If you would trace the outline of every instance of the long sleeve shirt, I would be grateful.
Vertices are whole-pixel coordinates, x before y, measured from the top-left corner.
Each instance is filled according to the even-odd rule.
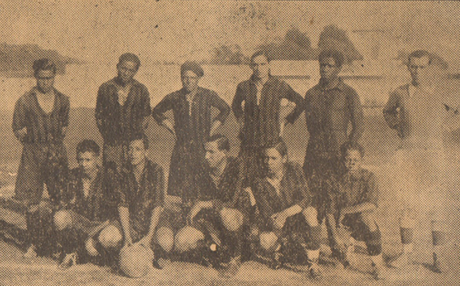
[[[284,174],[277,190],[266,178],[260,179],[255,183],[253,192],[260,215],[257,220],[261,229],[266,229],[271,230],[272,226],[271,217],[274,214],[282,211],[296,204],[303,208],[309,207],[310,201],[310,195],[302,168],[297,163],[289,162],[285,166]]]
[[[216,120],[224,123],[230,112],[230,108],[227,103],[218,96],[215,91],[199,87],[191,103],[186,99],[186,92],[184,88],[180,90],[166,95],[160,103],[153,109],[152,114],[153,118],[160,124],[168,117],[164,114],[169,110],[173,111],[175,131],[178,143],[194,142],[202,145],[206,139],[210,134],[212,123]],[[212,109],[214,107],[220,112],[212,119]]]
[[[12,126],[13,131],[17,131],[26,128],[27,133],[23,140],[23,143],[60,143],[64,139],[63,128],[69,125],[69,117],[70,105],[69,98],[55,89],[54,90],[55,97],[53,110],[49,113],[46,113],[39,105],[36,93],[36,89],[35,87],[18,99],[15,105]]]
[[[147,159],[143,172],[140,177],[140,181],[137,183],[133,170],[129,167],[122,170],[119,182],[121,186],[120,191],[118,194],[118,206],[126,207],[128,208],[133,229],[142,234],[146,234],[149,229],[153,209],[164,204],[164,197],[165,193],[164,188],[164,173],[162,168],[158,165],[148,160]]]
[[[95,114],[97,125],[105,144],[112,145],[116,145],[129,140],[133,135],[144,133],[143,124],[143,119],[151,114],[150,98],[148,90],[144,85],[134,79],[130,90],[124,104],[120,105],[117,85],[114,78],[101,85],[98,91]]]
[[[243,146],[254,147],[258,147],[273,143],[278,140],[280,132],[280,121],[281,99],[284,98],[296,104],[295,108],[286,118],[287,122],[293,124],[298,117],[300,116],[304,109],[304,99],[285,82],[271,76],[265,83],[262,88],[259,101],[257,97],[258,90],[255,81],[251,78],[238,84],[232,104],[232,110],[237,120],[243,120],[244,124],[240,136]]]
[[[359,97],[355,90],[346,84],[341,79],[334,88],[324,89],[320,83],[307,91],[305,98],[306,119],[307,127],[310,136],[309,143],[309,147],[320,153],[337,153],[341,145],[347,141],[358,141],[364,132],[364,120],[363,111]],[[350,123],[352,127],[348,135],[348,127]]]

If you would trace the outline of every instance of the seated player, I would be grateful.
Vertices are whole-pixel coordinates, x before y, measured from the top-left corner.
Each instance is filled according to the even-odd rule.
[[[187,226],[180,226],[176,220],[171,221],[176,225],[159,229],[157,234],[159,243],[165,251],[171,251],[173,247],[177,252],[185,253],[189,256],[202,256],[213,251],[216,257],[217,248],[226,249],[218,255],[228,255],[229,260],[227,266],[221,274],[225,276],[234,276],[237,272],[241,263],[241,233],[244,215],[234,207],[242,204],[238,202],[238,194],[237,190],[241,189],[240,165],[236,158],[228,157],[230,145],[227,137],[217,134],[210,137],[205,144],[205,159],[207,163],[207,173],[203,179],[205,187],[200,191],[200,197],[195,199],[189,212],[185,213]],[[209,263],[215,264],[221,261],[213,261]],[[174,228],[178,231],[174,237]],[[212,257],[204,257],[204,259],[212,259]]]
[[[383,279],[384,270],[383,266],[381,232],[375,220],[375,211],[377,207],[379,193],[378,192],[375,175],[371,172],[360,167],[364,154],[364,150],[362,146],[355,142],[346,142],[341,147],[341,151],[343,163],[345,170],[338,180],[336,189],[328,193],[329,201],[327,208],[326,219],[330,244],[334,256],[345,266],[349,266],[349,259],[352,254],[353,248],[349,247],[350,243],[350,238],[347,234],[351,231],[351,238],[358,240],[364,240],[366,244],[368,252],[372,261],[373,272],[372,273],[375,279]]]
[[[310,276],[314,278],[321,278],[321,271],[317,263],[319,258],[321,228],[318,222],[316,209],[310,206],[310,196],[302,168],[298,164],[288,161],[286,144],[280,139],[276,144],[264,149],[266,170],[266,176],[255,183],[252,189],[259,212],[256,224],[251,232],[258,235],[261,250],[272,257],[272,268],[277,269],[282,265],[284,259],[296,255],[297,261],[308,266]]]
[[[54,225],[58,235],[58,240],[62,247],[63,255],[63,259],[60,264],[60,269],[67,269],[77,262],[85,261],[86,252],[91,256],[95,256],[99,254],[93,245],[94,241],[93,238],[110,219],[116,217],[116,208],[110,204],[111,200],[108,192],[112,192],[116,190],[117,186],[114,173],[107,170],[104,175],[98,163],[99,159],[100,149],[97,143],[92,140],[83,140],[78,144],[76,149],[78,166],[70,171],[67,189],[63,195],[64,208],[55,213],[54,218]]]
[[[117,250],[122,244],[122,249],[135,244],[139,244],[153,249],[154,244],[153,240],[156,228],[163,210],[164,196],[164,176],[162,168],[148,159],[147,154],[149,146],[148,138],[141,133],[129,141],[128,157],[129,161],[128,165],[124,167],[119,175],[120,190],[118,194],[118,206],[119,220],[113,223],[102,230],[99,235],[99,241],[105,249],[113,249]],[[158,268],[156,261],[153,261],[153,265]]]

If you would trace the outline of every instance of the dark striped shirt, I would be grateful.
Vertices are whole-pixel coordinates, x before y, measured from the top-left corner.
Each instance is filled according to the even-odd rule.
[[[69,122],[69,115],[70,105],[69,98],[55,89],[54,90],[55,97],[53,110],[49,113],[46,113],[39,105],[36,94],[36,89],[35,87],[19,98],[16,103],[13,116],[12,128],[14,132],[26,127],[27,133],[22,143],[39,143],[62,142],[64,135],[62,132],[62,128],[68,126]]]
[[[289,123],[293,124],[298,117],[300,116],[304,109],[304,101],[302,97],[289,86],[286,82],[270,77],[262,88],[260,102],[258,106],[257,101],[257,86],[252,78],[239,84],[238,85],[232,105],[232,109],[237,120],[243,119],[244,125],[240,135],[242,141],[242,145],[252,147],[258,147],[277,142],[280,132],[280,119],[281,99],[284,98],[296,104],[295,108],[286,118]],[[244,109],[242,104],[244,101]]]

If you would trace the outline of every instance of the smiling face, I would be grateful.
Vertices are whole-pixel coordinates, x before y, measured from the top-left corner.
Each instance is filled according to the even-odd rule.
[[[360,150],[355,150],[351,149],[347,151],[345,156],[344,158],[344,162],[345,166],[349,173],[350,172],[354,172],[360,169],[362,161],[362,157],[359,151]]]
[[[424,56],[419,58],[415,57],[411,57],[408,64],[408,69],[411,75],[412,81],[413,84],[417,86],[417,85],[424,84],[427,80],[428,72],[428,68],[430,60],[428,56]]]
[[[41,93],[46,93],[53,89],[55,77],[55,73],[51,70],[39,70],[35,77],[37,82],[37,86]]]
[[[134,140],[130,142],[128,152],[129,160],[132,166],[136,166],[144,162],[146,158],[147,154],[147,150],[145,149],[144,144],[142,139],[138,139],[140,140]]]
[[[123,61],[117,65],[118,79],[124,84],[130,83],[137,72],[138,68],[136,63],[131,61]]]
[[[250,68],[252,69],[254,78],[256,79],[260,79],[265,78],[269,76],[270,66],[268,60],[265,55],[259,55],[252,59],[251,63],[250,64]]]
[[[197,76],[194,72],[190,70],[187,70],[182,73],[181,78],[182,83],[183,87],[187,92],[188,93],[192,92],[196,90],[198,86],[198,84],[200,77]]]
[[[218,145],[216,141],[212,142],[209,142],[205,143],[204,148],[205,146],[205,159],[208,165],[211,169],[217,168],[227,157],[226,151],[224,150],[219,150]]]
[[[98,157],[95,153],[90,151],[86,151],[86,152],[79,153],[77,156],[77,161],[79,166],[83,172],[84,174],[89,175],[93,173],[93,172],[97,170],[98,162]]]
[[[268,171],[268,175],[271,176],[279,173],[283,170],[284,166],[284,165],[287,161],[287,157],[285,156],[281,156],[281,155],[276,148],[267,148],[269,149],[265,149],[265,159],[264,157],[266,169]]]
[[[319,63],[320,67],[320,71],[321,79],[327,81],[325,82],[330,82],[334,80],[338,77],[339,72],[341,71],[341,67],[336,65],[335,59],[332,57],[328,57],[320,59]]]

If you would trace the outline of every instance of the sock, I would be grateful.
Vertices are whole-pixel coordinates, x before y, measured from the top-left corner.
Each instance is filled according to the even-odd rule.
[[[366,239],[366,244],[369,255],[374,256],[378,255],[382,253],[382,248],[381,233],[378,227],[377,230],[372,232],[369,232]]]
[[[320,248],[321,232],[321,225],[317,225],[317,226],[310,227],[310,229],[309,231],[310,237],[308,245],[309,249],[311,249],[316,250]]]

